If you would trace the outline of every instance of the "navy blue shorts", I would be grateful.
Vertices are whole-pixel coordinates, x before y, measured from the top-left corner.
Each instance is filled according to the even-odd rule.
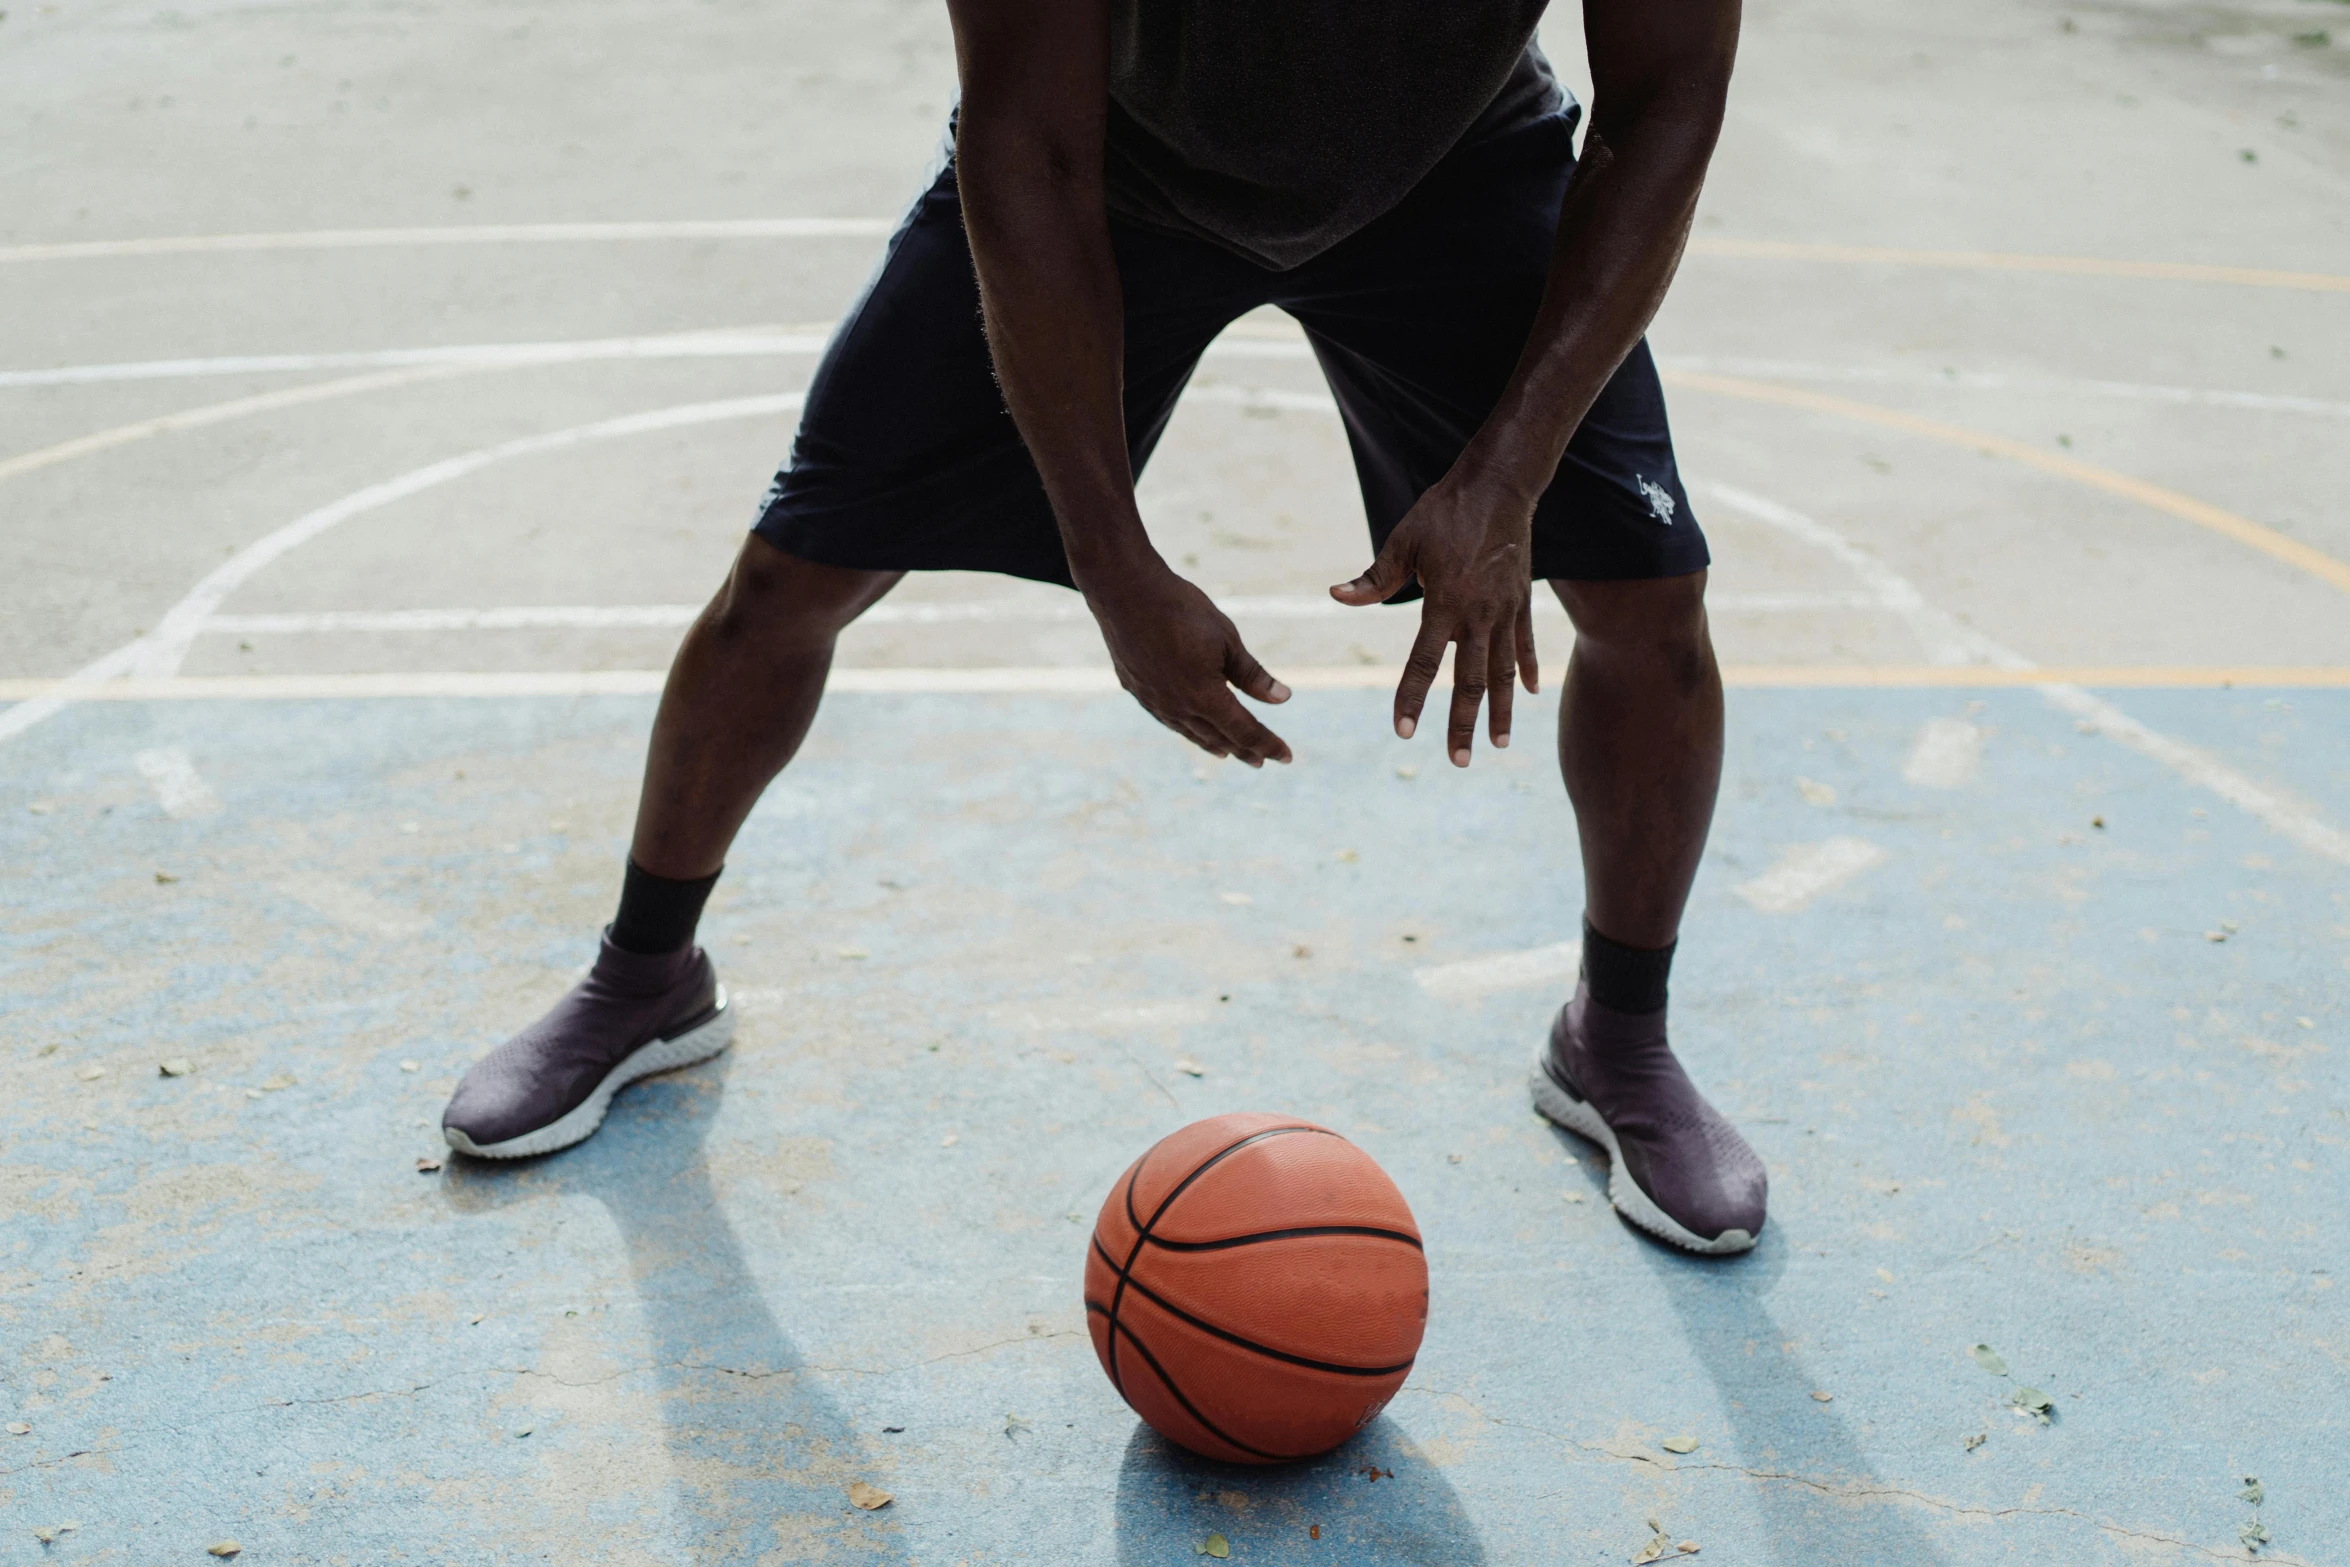
[[[1257,306],[1277,305],[1302,325],[1343,414],[1375,548],[1453,461],[1489,413],[1514,368],[1542,297],[1560,202],[1573,162],[1573,118],[1562,115],[1451,154],[1389,215],[1291,271],[1272,271],[1201,240],[1110,220],[1125,309],[1125,412],[1134,472],[1141,473],[1204,349],[1228,323]],[[993,378],[951,160],[893,236],[877,274],[837,332],[815,373],[788,465],[774,481],[753,531],[787,553],[819,563],[870,570],[974,569],[1069,585],[1071,575],[1043,486]],[[1705,568],[1710,556],[1677,472],[1658,375],[1644,341],[1626,359],[1585,418],[1535,512],[1531,571],[1539,579],[1618,580],[1678,576]]]

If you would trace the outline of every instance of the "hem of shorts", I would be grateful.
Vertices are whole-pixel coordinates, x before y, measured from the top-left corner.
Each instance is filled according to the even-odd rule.
[[[1007,576],[1076,590],[1074,580],[1065,562],[1009,562],[1001,558],[961,558],[927,551],[917,560],[895,551],[843,548],[839,539],[821,528],[805,532],[762,519],[748,531],[773,547],[808,563],[846,570],[888,572],[962,571]]]

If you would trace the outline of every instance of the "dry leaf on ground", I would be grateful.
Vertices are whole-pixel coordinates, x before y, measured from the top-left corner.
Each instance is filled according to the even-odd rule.
[[[277,1074],[266,1080],[260,1086],[264,1092],[282,1091],[299,1085],[297,1079],[290,1074]]]
[[[1204,1068],[1193,1059],[1186,1057],[1176,1060],[1173,1064],[1176,1070],[1195,1078],[1204,1077]]]
[[[1824,1391],[1814,1391],[1809,1395],[1813,1401],[1824,1404],[1832,1402],[1834,1394]]]
[[[165,1077],[180,1077],[192,1074],[195,1069],[194,1063],[187,1057],[173,1057],[158,1063],[159,1074]]]
[[[2003,1358],[1987,1344],[1977,1343],[1971,1347],[1972,1357],[1980,1367],[1991,1374],[2003,1376],[2008,1374],[2008,1367]]]
[[[29,1435],[33,1429],[29,1423],[20,1422],[10,1422],[6,1427],[7,1432],[12,1435],[20,1436]]]
[[[1221,1533],[1211,1533],[1195,1549],[1195,1553],[1221,1559],[1229,1558],[1230,1553],[1229,1543]]]
[[[1965,1450],[1971,1452],[1984,1445],[1987,1441],[1987,1432],[1979,1432],[1968,1435],[1963,1438],[1963,1446]]]
[[[893,1495],[863,1481],[855,1481],[847,1488],[847,1497],[853,1506],[866,1511],[876,1511],[889,1505],[894,1499]]]
[[[208,1547],[208,1554],[220,1558],[229,1558],[238,1555],[243,1547],[235,1540],[222,1540]]]
[[[419,1156],[415,1162],[415,1168],[418,1173],[428,1174],[440,1171],[443,1167],[442,1161],[436,1158]]]
[[[1701,1548],[1697,1541],[1690,1540],[1682,1540],[1676,1547],[1679,1554],[1692,1555],[1699,1553]]]
[[[106,1069],[102,1066],[90,1065],[77,1070],[76,1077],[83,1081],[94,1081],[106,1075]]]
[[[1665,1439],[1660,1444],[1666,1451],[1679,1455],[1685,1455],[1693,1452],[1699,1447],[1699,1440],[1692,1435],[1686,1435]]]
[[[1640,1567],[1658,1560],[1671,1543],[1666,1535],[1660,1533],[1652,1536],[1648,1542],[1629,1558],[1634,1567]]]

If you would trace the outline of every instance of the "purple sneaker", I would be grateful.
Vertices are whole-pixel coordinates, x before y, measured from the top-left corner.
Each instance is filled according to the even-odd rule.
[[[1666,1041],[1664,1011],[1635,1015],[1600,1006],[1579,985],[1574,999],[1561,1011],[1529,1084],[1535,1109],[1549,1120],[1604,1148],[1611,1160],[1609,1200],[1627,1220],[1660,1239],[1699,1254],[1729,1254],[1752,1249],[1764,1223],[1768,1178],[1760,1160],[1734,1127],[1707,1102],[1684,1073]]]
[[[702,1061],[726,1048],[734,1019],[708,956],[698,947],[652,957],[615,948],[607,935],[589,974],[539,1020],[483,1057],[466,1071],[445,1111],[442,1126],[448,1145],[471,1156],[498,1159],[547,1153],[582,1141],[597,1129],[618,1089],[646,1076]]]

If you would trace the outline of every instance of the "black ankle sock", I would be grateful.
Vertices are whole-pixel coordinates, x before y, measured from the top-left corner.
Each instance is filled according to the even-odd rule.
[[[618,908],[609,930],[609,939],[620,949],[642,955],[663,955],[680,951],[692,942],[700,914],[720,873],[693,880],[672,880],[643,871],[632,859],[627,864]]]
[[[1637,1014],[1654,1012],[1667,1006],[1667,979],[1678,941],[1662,949],[1635,948],[1615,941],[1596,930],[1586,916],[1583,926],[1582,965],[1590,999],[1613,1010]]]

